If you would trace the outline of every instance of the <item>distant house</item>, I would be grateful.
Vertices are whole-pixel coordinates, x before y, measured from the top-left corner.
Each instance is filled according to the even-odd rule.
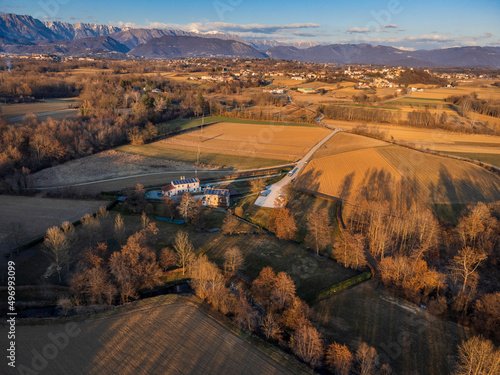
[[[163,91],[159,89],[156,88],[150,91],[153,93],[162,93]]]
[[[297,91],[302,93],[311,94],[315,94],[316,92],[317,91],[311,88],[298,88]]]
[[[206,188],[204,193],[206,193],[202,201],[202,205],[210,207],[228,207],[230,203],[230,191],[227,189],[210,189]]]
[[[167,196],[170,197],[187,192],[192,193],[201,192],[200,181],[198,178],[185,179],[185,177],[181,177],[181,179],[173,181],[167,185],[162,188],[162,192],[163,196]]]

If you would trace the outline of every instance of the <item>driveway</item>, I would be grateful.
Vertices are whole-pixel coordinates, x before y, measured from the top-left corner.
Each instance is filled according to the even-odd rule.
[[[287,175],[282,179],[278,182],[274,184],[268,189],[269,193],[267,196],[259,196],[255,202],[255,206],[256,205],[264,207],[275,208],[275,201],[279,196],[283,190],[283,188],[299,175],[313,154],[338,132],[342,131],[342,129],[333,127],[329,125],[324,124],[321,120],[325,117],[323,115],[316,120],[317,123],[326,127],[334,130],[317,144],[300,160],[296,164],[297,171],[291,176]]]

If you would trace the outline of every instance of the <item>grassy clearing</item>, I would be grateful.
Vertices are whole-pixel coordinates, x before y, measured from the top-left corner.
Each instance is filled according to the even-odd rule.
[[[5,251],[10,247],[7,241],[12,232],[12,225],[15,223],[21,223],[23,233],[22,238],[25,243],[38,237],[43,235],[48,228],[54,226],[59,225],[65,221],[73,222],[78,220],[83,217],[86,213],[95,213],[101,205],[105,206],[110,202],[104,201],[92,201],[61,199],[40,198],[30,197],[0,195],[0,205],[2,213],[0,216],[0,248]]]
[[[423,375],[437,375],[450,373],[453,369],[453,362],[449,360],[456,352],[456,346],[469,334],[466,330],[451,322],[434,317],[424,310],[395,297],[374,281],[369,281],[335,294],[312,305],[315,321],[319,325],[323,334],[329,339],[348,345],[353,351],[363,341],[376,348],[382,360],[389,361],[395,373],[400,374],[406,374],[417,373]]]
[[[344,268],[332,260],[312,254],[303,247],[286,241],[281,241],[270,235],[251,235],[233,236],[219,235],[202,247],[200,251],[206,254],[220,265],[223,264],[225,251],[231,247],[235,246],[239,247],[245,257],[244,268],[241,272],[252,280],[256,278],[264,267],[271,266],[276,272],[283,271],[289,274],[295,282],[298,295],[307,302],[313,301],[319,291],[359,274],[357,271]]]
[[[242,156],[202,152],[198,157],[197,151],[168,148],[162,146],[156,143],[146,145],[138,146],[127,145],[118,147],[115,151],[136,155],[159,158],[167,160],[190,163],[200,162],[205,165],[216,165],[225,168],[231,168],[240,170],[249,169],[269,167],[273,166],[287,164],[283,160],[273,159],[269,159],[254,157],[251,158]]]
[[[36,114],[41,112],[45,112],[60,111],[68,109],[68,107],[76,102],[77,98],[63,98],[61,99],[48,99],[43,102],[28,103],[10,104],[4,104],[0,105],[0,113],[7,118],[15,117],[25,115],[29,113],[33,113]]]
[[[314,124],[309,124],[289,122],[262,121],[257,120],[241,119],[227,117],[217,116],[212,116],[204,118],[204,123],[207,124],[217,122],[224,122],[244,124],[263,125],[289,126],[310,127],[318,127]],[[184,130],[192,127],[201,126],[203,121],[200,117],[195,119],[178,119],[167,122],[166,125],[170,125],[173,127],[179,127]]]
[[[285,367],[205,313],[188,299],[176,297],[171,298],[160,297],[143,302],[128,309],[118,309],[118,312],[83,321],[76,322],[77,332],[76,338],[71,338],[67,347],[59,352],[56,361],[49,361],[44,371],[48,373],[111,374],[129,374],[133,373],[148,374],[204,373],[289,374],[294,372]],[[47,335],[65,331],[64,324],[51,325],[19,326],[16,335],[17,345],[17,363],[30,366],[33,356],[32,349],[40,352],[47,343]],[[17,373],[6,368],[6,374]]]
[[[372,138],[341,132],[335,135],[318,150],[316,152],[313,156],[315,159],[327,156],[339,154],[345,152],[354,151],[367,148],[384,147],[389,145],[385,142]]]

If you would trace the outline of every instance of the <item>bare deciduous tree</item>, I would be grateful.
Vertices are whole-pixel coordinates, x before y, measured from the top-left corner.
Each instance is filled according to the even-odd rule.
[[[376,368],[377,354],[376,350],[372,347],[363,342],[359,347],[356,353],[356,360],[358,361],[360,369],[360,375],[370,375],[374,374]]]
[[[227,214],[223,222],[222,231],[227,234],[231,235],[236,231],[238,227],[240,222],[235,216],[231,214]]]
[[[346,346],[333,342],[328,348],[326,352],[326,365],[332,369],[338,375],[349,375],[353,362],[353,355]]]
[[[183,274],[184,276],[186,268],[192,260],[194,256],[194,248],[189,239],[188,233],[185,231],[179,231],[175,239],[174,245],[174,249],[176,250],[178,262],[179,266],[183,268]]]
[[[294,353],[306,362],[310,364],[314,367],[318,365],[323,355],[324,349],[321,335],[311,324],[305,324],[298,328],[291,337],[290,345]]]
[[[274,339],[278,340],[281,338],[282,330],[280,323],[275,314],[268,312],[263,318],[261,323],[261,327],[262,331],[267,339]]]
[[[225,257],[224,268],[229,274],[234,274],[236,270],[240,268],[243,265],[244,259],[243,255],[240,249],[236,247],[230,247],[226,252],[224,256]]]
[[[125,224],[122,216],[118,213],[116,217],[115,218],[114,229],[114,233],[116,241],[121,245],[125,237]]]
[[[161,250],[159,258],[159,265],[165,270],[169,269],[171,267],[177,264],[177,258],[176,254],[172,249],[167,247],[162,249]]]
[[[496,348],[491,341],[475,336],[475,337],[463,342],[459,347],[459,362],[454,375],[494,375],[500,373],[500,349]]]
[[[308,233],[305,239],[307,246],[314,249],[318,255],[319,251],[324,249],[330,243],[331,239],[331,223],[327,208],[322,208],[308,215],[308,219],[307,223]]]
[[[452,259],[449,268],[451,275],[454,280],[462,285],[462,291],[466,291],[466,289],[471,283],[474,284],[477,277],[476,271],[483,261],[487,259],[487,255],[483,252],[469,247],[465,247],[459,251],[457,256]]]
[[[44,241],[44,251],[49,257],[52,261],[56,268],[59,278],[59,282],[61,282],[61,270],[62,266],[69,262],[69,247],[68,240],[64,232],[59,228],[59,227],[55,226],[48,229]]]

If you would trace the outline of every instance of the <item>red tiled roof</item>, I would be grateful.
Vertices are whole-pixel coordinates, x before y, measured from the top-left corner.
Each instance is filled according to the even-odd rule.
[[[163,187],[162,186],[162,191],[168,191],[175,190],[175,188],[171,183],[167,185]]]

